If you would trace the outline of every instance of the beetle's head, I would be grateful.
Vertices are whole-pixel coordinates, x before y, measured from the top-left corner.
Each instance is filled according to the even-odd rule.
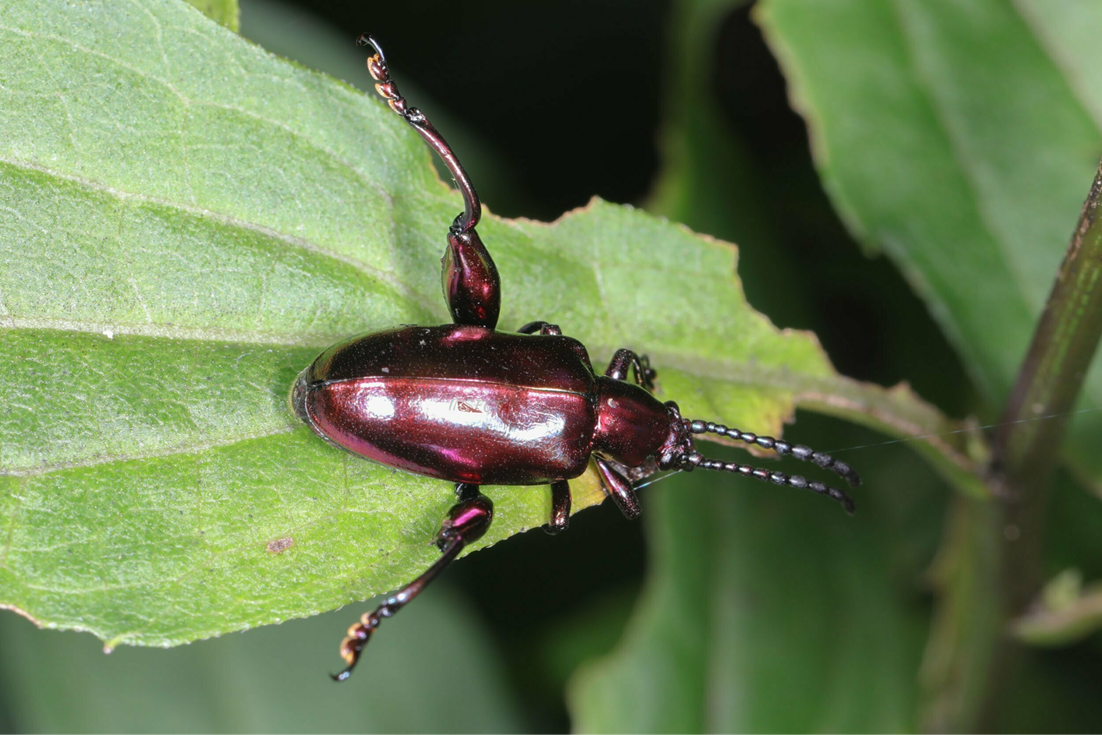
[[[664,405],[668,413],[669,427],[669,432],[665,442],[656,454],[659,470],[682,469],[688,456],[696,452],[691,436],[689,425],[681,416],[678,405],[672,401],[668,401]]]
[[[860,477],[849,465],[808,447],[708,422],[683,418],[675,402],[661,403],[643,387],[624,381],[598,376],[598,413],[597,430],[594,436],[595,448],[608,458],[623,466],[625,475],[634,481],[653,472],[656,464],[658,470],[718,470],[740,474],[776,484],[806,489],[833,498],[852,513],[855,505],[844,492],[801,476],[708,458],[699,452],[693,440],[693,435],[714,434],[739,442],[756,445],[783,455],[811,463],[835,473],[854,486],[860,484]],[[640,474],[631,472],[633,468],[650,468]]]

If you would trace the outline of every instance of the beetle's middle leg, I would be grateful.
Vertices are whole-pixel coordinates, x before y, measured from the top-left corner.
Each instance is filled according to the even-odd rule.
[[[560,533],[568,528],[571,509],[571,495],[568,480],[559,480],[551,484],[552,496],[552,508],[550,520],[545,530],[552,535]]]
[[[526,324],[517,330],[520,334],[538,334],[542,336],[562,336],[562,330],[558,325],[549,323],[544,321],[534,321]],[[579,343],[574,340],[570,343],[577,353],[579,357],[591,372],[593,367],[588,354],[584,347]]]
[[[653,391],[654,387],[653,381],[656,376],[656,371],[650,367],[649,358],[645,355],[639,355],[630,349],[620,349],[615,353],[604,375],[619,380],[626,380],[629,367],[633,370],[635,383],[649,391]]]
[[[517,331],[521,334],[539,334],[543,336],[562,336],[562,329],[557,325],[549,323],[545,321],[532,321],[519,328]]]
[[[346,669],[332,677],[337,681],[343,681],[349,677],[369,639],[382,620],[392,616],[413,599],[451,563],[467,545],[481,538],[490,526],[493,515],[493,504],[489,498],[481,494],[477,485],[469,483],[457,483],[455,488],[459,501],[449,510],[434,541],[442,553],[435,563],[417,578],[390,596],[374,611],[363,615],[360,621],[349,628],[347,637],[341,642],[340,653],[348,665]]]

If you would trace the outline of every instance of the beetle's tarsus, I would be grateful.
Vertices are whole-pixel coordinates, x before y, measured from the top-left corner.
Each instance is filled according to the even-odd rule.
[[[374,38],[367,33],[362,33],[356,40],[356,44],[361,47],[366,46],[370,46],[380,58],[380,59],[385,66],[386,62],[385,55],[381,46]]]
[[[376,53],[367,59],[367,67],[376,84],[376,90],[387,102],[391,109],[402,117],[438,155],[453,177],[464,201],[464,210],[454,220],[448,231],[447,239],[448,245],[443,262],[443,284],[445,295],[454,323],[495,329],[500,309],[500,284],[496,266],[481,241],[475,228],[481,217],[481,204],[477,193],[467,173],[449,144],[420,110],[408,104],[391,77],[389,67],[378,43],[366,33],[357,38],[358,44],[372,47]]]

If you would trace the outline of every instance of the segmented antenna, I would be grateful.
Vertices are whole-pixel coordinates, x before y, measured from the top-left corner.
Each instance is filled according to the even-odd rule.
[[[847,464],[821,452],[817,452],[809,447],[802,445],[793,445],[788,442],[767,436],[760,436],[750,432],[745,432],[719,424],[701,421],[691,421],[688,425],[693,434],[711,433],[730,437],[736,440],[773,450],[780,454],[815,464],[820,467],[834,472],[844,479],[852,486],[858,486],[862,483],[859,475]]]
[[[731,472],[779,485],[785,485],[808,490],[827,496],[841,503],[850,516],[855,513],[855,506],[852,500],[843,492],[816,481],[810,481],[803,477],[736,463],[727,463],[717,460],[708,459],[695,452],[685,457],[686,469],[696,468]]]

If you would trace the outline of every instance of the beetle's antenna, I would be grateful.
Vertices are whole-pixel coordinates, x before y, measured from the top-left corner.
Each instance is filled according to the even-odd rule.
[[[821,452],[817,452],[805,445],[793,445],[788,442],[739,430],[710,422],[698,421],[691,421],[686,423],[693,434],[712,433],[729,437],[735,440],[773,450],[782,455],[791,456],[834,472],[843,478],[853,487],[862,484],[859,475],[847,464]]]
[[[375,88],[393,110],[404,118],[422,137],[440,157],[454,178],[464,198],[465,210],[451,227],[456,234],[470,232],[478,223],[481,216],[481,207],[479,198],[468,175],[448,143],[419,109],[409,106],[390,77],[387,61],[379,43],[368,34],[362,34],[357,39],[358,46],[370,46],[375,53],[367,59],[368,70],[376,83]]]
[[[725,463],[721,461],[708,459],[698,453],[694,452],[686,456],[684,469],[697,469],[720,470],[735,473],[780,485],[786,485],[808,490],[831,497],[841,503],[850,515],[854,514],[855,506],[852,500],[843,492],[825,485],[819,482],[810,481],[803,477],[735,463]]]

